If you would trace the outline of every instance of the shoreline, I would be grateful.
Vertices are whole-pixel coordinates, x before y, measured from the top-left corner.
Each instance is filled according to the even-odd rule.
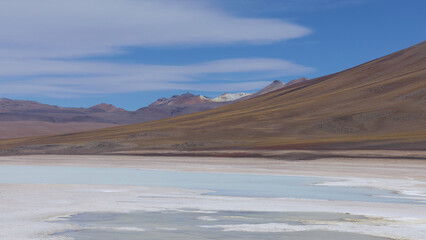
[[[352,229],[365,233],[370,229],[373,236],[391,237],[387,233],[396,227],[398,231],[391,234],[396,239],[420,240],[426,233],[426,204],[413,204],[318,200],[308,199],[239,197],[203,195],[204,191],[161,187],[125,186],[91,185],[23,184],[0,184],[0,238],[5,239],[47,239],[51,240],[64,239],[45,235],[67,229],[75,229],[76,226],[58,223],[45,222],[61,216],[84,212],[107,212],[155,211],[192,208],[208,211],[230,210],[239,211],[322,212],[335,212],[366,216],[370,218],[369,222],[357,223],[341,226],[336,223],[329,225],[329,229],[339,229],[346,232]],[[426,163],[416,160],[372,160],[367,158],[356,161],[352,159],[329,159],[297,161],[289,161],[253,158],[247,159],[227,158],[153,157],[97,155],[88,156],[42,155],[28,156],[0,157],[0,166],[12,165],[19,166],[68,166],[91,167],[110,167],[199,172],[243,173],[256,174],[278,174],[282,175],[327,177],[343,179],[341,181],[320,183],[325,185],[373,187],[383,189],[399,190],[403,193],[413,194],[400,196],[423,196],[426,183]]]
[[[304,160],[290,159],[282,160],[266,158],[211,157],[161,156],[108,155],[33,155],[11,156],[0,156],[0,166],[10,165],[21,166],[60,166],[93,167],[130,168],[153,170],[170,170],[194,172],[242,173],[253,174],[274,174],[294,176],[309,176],[345,178],[358,177],[365,178],[404,179],[426,181],[426,161],[420,160],[404,159],[402,154],[406,151],[402,151],[399,155],[400,159],[379,159],[366,156],[355,159],[342,157],[322,157],[315,160]],[[419,152],[415,155],[423,154],[426,159],[426,152]]]

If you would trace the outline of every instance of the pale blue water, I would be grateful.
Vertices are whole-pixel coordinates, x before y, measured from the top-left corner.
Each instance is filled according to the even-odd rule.
[[[80,240],[163,240],[167,239],[180,240],[210,240],[214,239],[227,240],[275,240],[279,239],[292,240],[305,240],[309,239],[322,240],[390,240],[387,238],[375,237],[362,234],[339,232],[317,230],[313,231],[279,232],[254,232],[232,231],[223,231],[218,225],[258,224],[281,223],[290,225],[305,226],[304,220],[331,222],[337,221],[344,222],[351,222],[360,219],[366,219],[362,216],[355,216],[347,214],[331,213],[296,213],[233,211],[222,211],[207,213],[201,213],[187,209],[187,211],[140,212],[126,213],[82,213],[73,215],[56,222],[61,222],[70,223],[74,225],[80,226],[81,230],[69,230],[53,234],[55,236],[64,236]],[[144,229],[144,232],[132,231],[121,231],[117,229],[121,227]],[[214,221],[205,221],[201,219],[207,216]]]
[[[247,174],[206,173],[132,169],[120,168],[78,167],[25,166],[0,166],[0,183],[45,184],[84,184],[115,185],[128,185],[162,187],[183,188],[189,189],[210,190],[214,192],[208,194],[215,195],[253,197],[292,198],[358,201],[371,202],[384,202],[425,204],[411,199],[389,198],[380,196],[398,196],[390,191],[366,188],[342,187],[314,186],[314,183],[337,180],[329,178],[275,175]]]

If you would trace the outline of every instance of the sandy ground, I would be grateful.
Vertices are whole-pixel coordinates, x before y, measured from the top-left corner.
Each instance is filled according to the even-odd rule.
[[[338,222],[312,223],[301,229],[294,229],[282,224],[223,226],[223,230],[230,231],[298,231],[314,229],[332,230],[361,233],[398,239],[426,240],[426,204],[401,204],[293,199],[229,197],[202,195],[202,191],[180,189],[127,186],[12,184],[0,184],[0,239],[12,240],[43,239],[59,239],[46,235],[65,229],[73,229],[78,226],[46,222],[62,216],[80,212],[95,211],[113,211],[126,212],[138,210],[160,211],[167,209],[177,209],[194,208],[202,210],[235,210],[270,211],[335,212],[365,215],[371,218],[364,221],[343,224]],[[88,166],[111,167],[127,167],[145,169],[157,169],[187,171],[226,172],[321,176],[344,178],[343,181],[322,184],[330,185],[375,187],[397,191],[401,196],[426,200],[426,162],[420,160],[346,159],[325,159],[310,161],[291,161],[256,159],[216,158],[111,156],[17,156],[13,157],[0,157],[0,165]]]

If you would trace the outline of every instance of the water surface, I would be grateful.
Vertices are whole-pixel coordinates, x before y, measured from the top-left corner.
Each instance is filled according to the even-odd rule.
[[[338,232],[318,230],[310,231],[300,230],[302,231],[278,232],[255,232],[233,231],[225,231],[216,225],[259,224],[276,223],[280,223],[287,224],[291,226],[308,226],[307,221],[340,222],[350,222],[365,219],[363,216],[355,216],[346,214],[332,213],[294,213],[235,211],[201,212],[194,210],[189,210],[185,211],[144,212],[122,213],[87,213],[77,214],[59,221],[62,222],[71,223],[79,226],[81,230],[64,231],[53,235],[70,237],[79,240],[114,240],[118,239],[131,240],[161,240],[165,239],[184,240],[203,240],[214,239],[229,240],[233,239],[246,240],[257,239],[274,240],[278,239],[295,240],[304,240],[308,239],[323,240],[337,239],[340,240],[384,240],[388,238],[377,237],[353,233]]]
[[[85,184],[108,185],[126,185],[179,188],[189,189],[208,190],[213,192],[205,194],[228,196],[281,198],[295,198],[375,202],[407,203],[426,204],[414,199],[406,199],[398,198],[398,195],[390,191],[369,188],[322,186],[312,185],[321,182],[335,181],[338,179],[316,177],[252,174],[210,173],[169,171],[159,170],[146,170],[119,168],[81,167],[23,166],[0,166],[0,183],[55,184]]]
[[[221,211],[217,212],[204,212],[183,209],[174,211],[151,212],[115,213],[80,213],[59,221],[76,225],[78,230],[69,230],[53,234],[57,236],[64,236],[79,240],[161,240],[165,239],[184,240],[203,240],[214,239],[229,240],[233,239],[246,240],[272,239],[303,240],[307,239],[324,240],[334,239],[345,240],[386,240],[383,238],[353,233],[339,232],[305,228],[314,221],[344,222],[361,220],[365,217],[333,213],[302,213]],[[378,202],[406,203],[425,204],[414,199],[392,198],[399,196],[392,192],[377,189],[367,188],[324,186],[313,185],[317,183],[335,181],[340,179],[314,177],[254,174],[210,173],[169,171],[159,170],[145,170],[121,168],[79,167],[25,166],[0,166],[0,183],[7,184],[79,184],[102,185],[118,185],[163,187],[204,190],[210,195],[277,198],[294,198]],[[297,231],[279,232],[262,232],[226,231],[217,225],[239,225],[241,224],[284,224],[290,228],[296,226]]]

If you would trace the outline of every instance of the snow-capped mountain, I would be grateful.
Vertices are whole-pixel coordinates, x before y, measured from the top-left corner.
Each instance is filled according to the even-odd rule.
[[[229,93],[225,93],[215,98],[211,99],[212,101],[217,102],[225,102],[234,101],[241,98],[251,95],[252,94],[241,92],[237,93],[233,93],[235,94]]]

